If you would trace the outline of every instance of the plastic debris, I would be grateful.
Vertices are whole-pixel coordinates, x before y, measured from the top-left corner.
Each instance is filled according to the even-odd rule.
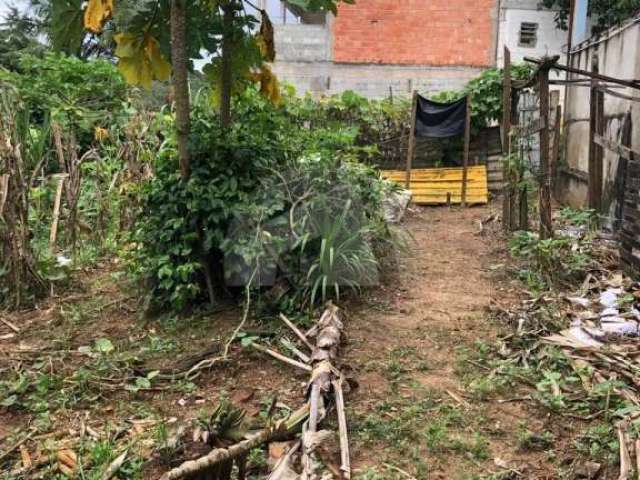
[[[618,303],[618,298],[623,292],[622,288],[609,288],[600,294],[600,298],[599,300],[600,304],[606,308],[616,307]]]

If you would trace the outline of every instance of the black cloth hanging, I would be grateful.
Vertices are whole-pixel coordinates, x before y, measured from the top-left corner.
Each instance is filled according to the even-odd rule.
[[[451,103],[445,103],[435,102],[418,95],[416,117],[416,137],[441,138],[448,138],[463,135],[465,131],[466,119],[467,97]]]

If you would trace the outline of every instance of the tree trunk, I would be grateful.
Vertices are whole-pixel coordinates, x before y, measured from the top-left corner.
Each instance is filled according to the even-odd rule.
[[[172,55],[174,99],[175,103],[177,140],[181,175],[186,180],[189,176],[189,165],[190,157],[188,145],[188,141],[190,130],[190,106],[188,76],[188,56],[186,46],[186,0],[171,0],[171,51]]]
[[[222,52],[222,67],[221,90],[221,101],[220,105],[221,111],[221,124],[224,129],[231,124],[231,99],[232,79],[233,31],[234,9],[233,0],[229,0],[223,4],[223,29]]]

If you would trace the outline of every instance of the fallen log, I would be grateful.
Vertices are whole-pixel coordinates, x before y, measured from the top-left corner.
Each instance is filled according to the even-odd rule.
[[[197,459],[184,462],[179,466],[163,474],[160,480],[176,480],[191,477],[200,473],[208,471],[223,463],[240,458],[246,455],[254,448],[266,443],[284,438],[292,434],[307,419],[309,412],[309,404],[305,405],[292,414],[288,419],[281,421],[272,426],[250,435],[246,439],[227,448],[218,448],[213,450],[206,455]]]
[[[304,480],[315,480],[319,478],[315,471],[319,463],[315,457],[315,450],[326,431],[318,432],[318,426],[326,416],[329,405],[336,404],[340,437],[341,461],[340,471],[343,479],[350,479],[351,475],[346,420],[342,387],[343,377],[334,364],[338,358],[338,351],[342,337],[343,324],[340,318],[340,309],[330,302],[315,326],[304,334],[298,330],[297,335],[303,343],[311,345],[311,339],[316,339],[310,358],[310,365],[298,362],[260,345],[252,343],[252,347],[279,360],[311,372],[307,393],[308,399],[306,404],[295,412],[287,419],[247,437],[242,441],[226,448],[218,448],[195,460],[186,461],[178,467],[164,474],[160,480],[175,480],[192,477],[205,472],[212,471],[220,465],[245,456],[253,449],[263,444],[289,437],[302,425],[301,452],[302,471],[300,478]]]
[[[318,478],[315,469],[316,462],[313,457],[316,444],[314,440],[318,425],[326,415],[327,405],[332,400],[331,393],[335,393],[332,383],[341,379],[341,374],[333,364],[338,359],[338,351],[342,336],[343,324],[339,316],[339,308],[332,304],[329,304],[316,325],[305,334],[307,338],[315,338],[316,342],[311,357],[312,369],[309,392],[310,413],[308,422],[303,429],[302,444],[302,457],[301,461],[303,469],[301,476],[301,480],[314,480]],[[350,471],[348,458],[348,446],[345,453],[343,440],[341,442],[343,478],[350,478]],[[342,399],[341,392],[333,398],[334,403],[339,403]],[[340,423],[341,414],[339,411],[338,415]],[[338,395],[340,399],[336,402]],[[346,428],[346,419],[344,421]]]

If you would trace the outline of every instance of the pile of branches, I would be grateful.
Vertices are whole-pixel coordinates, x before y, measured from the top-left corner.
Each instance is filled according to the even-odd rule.
[[[26,295],[47,292],[48,284],[38,272],[36,266],[31,244],[31,233],[29,227],[29,196],[31,180],[28,176],[25,133],[21,127],[20,118],[16,118],[15,112],[19,110],[13,90],[9,87],[0,89],[0,297],[8,298],[16,306],[23,305]]]
[[[162,475],[161,480],[176,480],[186,478],[204,478],[214,480],[230,480],[235,464],[238,480],[244,480],[246,457],[252,449],[276,441],[286,441],[287,449],[277,461],[268,480],[317,480],[329,477],[351,479],[351,469],[343,389],[344,375],[336,368],[343,327],[339,308],[330,303],[315,326],[305,333],[301,331],[285,317],[280,318],[289,326],[300,342],[299,348],[289,341],[283,343],[297,356],[296,360],[254,342],[252,347],[272,357],[310,373],[306,402],[287,418],[271,422],[261,431],[237,435],[238,441],[233,443],[212,442],[218,446],[202,457],[187,461]],[[338,421],[340,452],[340,465],[336,466],[320,454],[321,447],[334,437],[333,432],[318,428],[331,410],[335,409]],[[244,412],[229,407],[225,421],[215,420],[212,424],[228,426],[233,423],[239,429]],[[220,432],[220,428],[213,428],[209,425],[204,433],[200,428],[194,431],[193,438],[200,438],[211,444],[212,436],[210,432]],[[306,348],[310,349],[308,354],[302,352]],[[227,434],[227,439],[234,437]]]

